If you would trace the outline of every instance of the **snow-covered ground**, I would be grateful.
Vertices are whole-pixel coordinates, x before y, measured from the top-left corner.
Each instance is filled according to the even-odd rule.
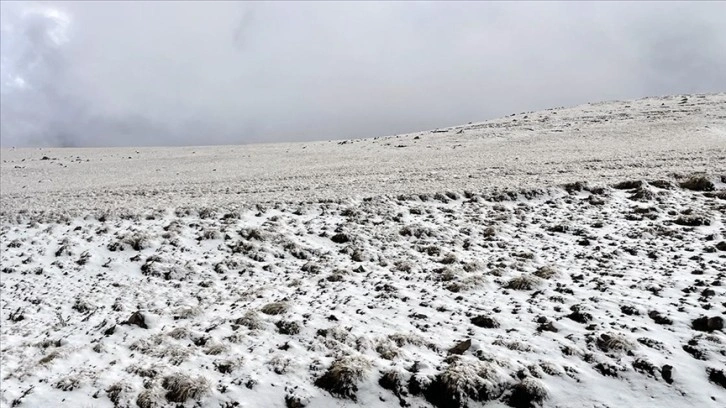
[[[614,102],[538,112],[433,132],[354,141],[225,147],[154,149],[19,149],[2,151],[1,309],[2,407],[154,407],[509,406],[584,407],[722,407],[726,405],[726,241],[726,94],[714,94]]]

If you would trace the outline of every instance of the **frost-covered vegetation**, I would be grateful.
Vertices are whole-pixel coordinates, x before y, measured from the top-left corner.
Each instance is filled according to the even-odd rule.
[[[723,323],[726,269],[724,181],[718,176],[706,175],[714,187],[688,189],[691,178],[634,182],[629,185],[565,186],[533,192],[491,190],[375,198],[361,201],[270,204],[230,215],[221,209],[202,219],[196,212],[167,211],[155,217],[109,218],[76,218],[60,224],[40,219],[2,226],[3,404],[18,406],[36,406],[63,401],[70,405],[91,401],[100,406],[236,406],[234,402],[270,406],[333,406],[337,400],[373,406],[476,406],[494,401],[514,407],[638,403],[715,406],[725,401],[722,374],[726,359]],[[696,212],[705,222],[696,226],[682,225],[677,219]],[[652,199],[632,198],[633,192],[645,187],[654,191]]]

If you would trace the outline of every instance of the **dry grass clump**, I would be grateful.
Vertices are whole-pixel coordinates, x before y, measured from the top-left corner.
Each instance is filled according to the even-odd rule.
[[[217,214],[217,211],[213,208],[207,207],[203,207],[198,210],[198,214],[199,218],[203,219],[216,218]]]
[[[285,313],[289,308],[288,304],[281,302],[273,302],[267,304],[260,309],[262,313],[269,315],[279,315]]]
[[[179,364],[188,358],[192,353],[191,349],[179,345],[170,343],[161,333],[147,338],[140,339],[132,343],[129,347],[130,350],[139,352],[148,356],[167,359],[168,362],[175,365]]]
[[[371,365],[369,361],[361,356],[351,356],[349,355],[336,359],[322,376],[315,381],[315,385],[329,392],[334,396],[353,400],[357,401],[356,393],[358,389],[357,385],[363,377],[364,373],[369,369]]]
[[[602,333],[596,340],[597,347],[606,352],[628,352],[634,350],[636,346],[635,343],[631,342],[628,338],[618,333]]]
[[[384,359],[388,360],[392,360],[396,358],[400,354],[400,350],[395,343],[387,339],[383,339],[376,344],[375,351]]]
[[[259,313],[253,310],[248,310],[243,317],[235,319],[234,322],[235,324],[240,325],[246,327],[251,330],[258,330],[263,328],[264,326],[262,319],[260,317]]]
[[[414,264],[412,262],[405,260],[395,260],[391,269],[392,272],[403,272],[408,273],[412,272],[414,268]]]
[[[675,219],[674,223],[678,225],[685,226],[695,227],[704,225],[708,226],[711,225],[711,221],[707,215],[689,214],[685,215],[682,215]]]
[[[174,314],[174,320],[181,319],[187,319],[199,316],[202,312],[201,308],[197,307],[189,306],[182,306],[175,309]]]
[[[50,364],[53,361],[58,358],[62,356],[62,352],[58,350],[53,350],[38,361],[39,364],[44,365]]]
[[[217,229],[213,228],[205,228],[201,233],[198,239],[201,240],[211,240],[222,239],[223,237],[222,233]]]
[[[241,358],[232,359],[218,360],[214,362],[214,366],[219,372],[223,374],[227,374],[231,373],[242,365],[244,360],[240,357]]]
[[[506,282],[505,287],[509,289],[518,290],[530,290],[534,289],[539,286],[540,282],[539,278],[533,275],[522,274],[513,278]]]
[[[184,327],[178,327],[168,332],[168,336],[178,340],[182,339],[186,339],[190,337],[191,332],[188,328]]]
[[[59,389],[63,391],[71,391],[80,387],[82,381],[82,377],[77,374],[73,375],[70,375],[62,378],[53,384],[53,387]]]
[[[383,388],[392,391],[395,395],[400,397],[405,391],[403,386],[404,378],[406,374],[404,370],[400,369],[393,368],[381,373],[382,374],[377,383]]]
[[[198,400],[210,391],[210,383],[203,376],[194,377],[184,374],[176,373],[171,375],[165,376],[162,380],[161,385],[166,392],[165,396],[168,401],[182,403],[190,399],[194,400]]]
[[[694,191],[712,191],[715,189],[715,185],[707,178],[703,176],[694,176],[680,183],[680,185],[682,188]]]
[[[552,266],[544,266],[539,268],[532,274],[535,276],[542,279],[549,279],[556,276],[558,272],[556,268]]]
[[[204,353],[208,355],[218,355],[228,351],[229,350],[229,346],[225,344],[221,343],[210,343],[212,344],[207,344],[204,350]]]
[[[433,382],[424,391],[424,395],[429,402],[438,407],[460,407],[469,405],[469,401],[486,401],[495,399],[500,397],[508,386],[510,380],[500,372],[499,367],[494,363],[466,360],[462,358],[454,358],[442,373],[436,376]]]
[[[246,240],[266,241],[267,237],[266,234],[262,231],[256,228],[244,228],[239,231],[239,234]]]
[[[507,400],[508,405],[515,408],[529,408],[540,404],[548,397],[548,393],[547,389],[541,381],[529,376],[523,379],[512,387],[512,391]]]
[[[139,394],[136,400],[137,407],[142,408],[156,408],[162,405],[160,402],[161,398],[160,391],[154,388],[149,388],[151,389],[146,389]]]
[[[470,290],[480,287],[487,281],[483,276],[476,274],[465,277],[457,282],[453,282],[446,286],[446,289],[452,292],[458,292]]]
[[[626,190],[635,189],[640,187],[644,184],[642,180],[632,180],[628,181],[624,181],[613,185],[613,188],[622,190]]]
[[[122,243],[130,246],[133,250],[140,251],[150,247],[152,243],[152,238],[148,234],[141,232],[137,231],[135,232],[129,233],[123,236],[121,240]]]
[[[283,375],[287,373],[289,369],[293,362],[290,358],[280,355],[276,355],[266,362],[266,365],[270,367],[275,373],[279,375]]]
[[[502,346],[514,351],[528,352],[532,351],[532,347],[528,344],[519,341],[513,340],[509,341],[502,339],[497,339],[492,342],[493,346],[494,345]]]
[[[398,347],[402,347],[406,345],[422,346],[425,342],[422,336],[412,333],[396,333],[388,336],[388,338],[395,343]]]
[[[325,338],[325,343],[328,347],[336,349],[340,347],[338,342],[350,347],[356,347],[359,339],[343,326],[335,326],[327,329],[319,329],[317,332],[317,336],[321,336]]]
[[[644,185],[636,189],[633,194],[628,197],[630,200],[639,201],[650,201],[656,197],[656,193],[651,189]]]
[[[113,384],[105,390],[107,396],[115,406],[119,406],[122,396],[131,392],[132,390],[131,386],[124,382],[118,382]]]
[[[279,334],[290,335],[295,335],[300,333],[301,329],[301,325],[295,321],[281,320],[276,323],[276,328],[277,326]]]

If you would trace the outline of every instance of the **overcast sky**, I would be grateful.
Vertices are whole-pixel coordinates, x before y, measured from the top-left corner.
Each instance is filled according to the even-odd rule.
[[[575,3],[373,2],[342,3],[128,2],[82,2],[72,3],[0,3],[1,72],[1,146],[108,146],[232,144],[274,141],[322,140],[381,136],[480,121],[518,112],[606,100],[681,93],[726,91],[726,2]]]

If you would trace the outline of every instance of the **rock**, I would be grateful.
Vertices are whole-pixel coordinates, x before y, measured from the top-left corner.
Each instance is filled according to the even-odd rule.
[[[573,312],[565,317],[580,323],[584,324],[592,321],[593,317],[590,313],[585,312],[581,311],[580,307],[578,305],[574,305],[569,309]]]
[[[145,321],[145,318],[143,314],[139,311],[137,311],[132,314],[127,320],[121,323],[121,324],[128,325],[135,325],[139,327],[144,329],[148,329],[148,327]]]
[[[496,319],[486,316],[480,315],[472,318],[471,323],[478,327],[487,328],[500,328],[500,324]]]
[[[726,241],[721,241],[715,245],[716,249],[720,250],[721,251],[726,251]]]
[[[663,325],[670,325],[674,322],[669,318],[665,316],[664,316],[657,311],[649,311],[648,315],[655,323]]]
[[[620,309],[623,314],[630,315],[640,315],[639,311],[635,307],[626,305],[620,307]]]
[[[341,244],[346,243],[350,241],[350,237],[346,234],[343,233],[339,233],[332,236],[331,239],[334,243]]]
[[[471,346],[471,339],[467,339],[467,340],[461,342],[457,344],[448,350],[448,354],[453,354],[460,355],[467,351]]]
[[[705,298],[706,299],[711,297],[715,295],[715,291],[714,290],[710,288],[705,288],[701,293],[701,297]]]
[[[724,370],[719,370],[712,368],[707,368],[708,377],[710,382],[719,385],[724,388],[726,388],[726,375],[724,374]]]
[[[702,316],[692,321],[692,329],[699,331],[710,332],[723,329],[724,325],[722,317],[718,316],[710,317]]]
[[[14,322],[18,322],[24,320],[25,316],[24,315],[24,310],[20,308],[17,308],[14,312],[10,313],[9,318],[10,321]]]
[[[538,333],[539,332],[545,331],[554,332],[558,332],[558,330],[554,325],[552,322],[548,321],[548,322],[541,323],[537,328]]]
[[[661,374],[664,380],[669,384],[673,383],[672,372],[673,374],[673,367],[670,365],[663,365],[661,369]]]

